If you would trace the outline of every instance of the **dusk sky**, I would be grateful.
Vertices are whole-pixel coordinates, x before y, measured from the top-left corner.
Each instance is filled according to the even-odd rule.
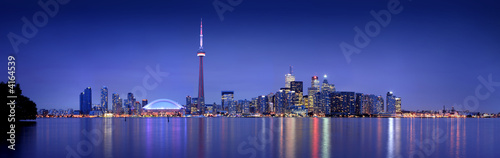
[[[328,81],[336,85],[337,91],[351,91],[385,96],[389,90],[402,99],[402,110],[441,110],[444,104],[448,108],[456,104],[456,110],[466,109],[483,112],[500,112],[500,86],[493,86],[493,92],[483,86],[479,94],[490,93],[489,97],[478,99],[478,108],[462,108],[467,97],[476,95],[476,87],[483,84],[477,78],[481,76],[487,80],[491,73],[493,82],[500,82],[500,6],[497,0],[462,1],[400,0],[401,13],[392,15],[387,27],[381,27],[380,31],[360,53],[351,55],[349,63],[339,46],[342,41],[354,46],[355,26],[365,30],[365,25],[371,21],[376,21],[369,11],[387,10],[389,0],[366,1],[298,0],[242,0],[242,4],[230,4],[225,0],[219,1],[234,9],[224,12],[222,20],[213,5],[214,1],[199,1],[187,0],[165,1],[155,0],[145,1],[129,0],[109,2],[92,0],[84,1],[70,1],[64,5],[59,5],[59,11],[42,27],[38,27],[37,33],[25,44],[20,44],[17,54],[8,38],[9,31],[23,37],[23,16],[32,22],[34,13],[44,10],[34,0],[5,0],[0,3],[0,36],[0,50],[6,64],[8,55],[16,55],[16,78],[26,96],[32,99],[39,109],[79,109],[79,94],[87,87],[92,87],[93,104],[100,104],[100,87],[107,86],[109,90],[109,102],[111,106],[111,94],[116,92],[123,98],[136,87],[144,87],[142,79],[149,74],[145,67],[155,68],[159,65],[160,71],[168,73],[154,89],[145,91],[148,94],[135,94],[141,99],[155,100],[164,98],[176,101],[184,105],[186,95],[197,96],[199,58],[195,55],[199,45],[199,21],[203,17],[204,49],[207,55],[204,59],[205,93],[207,104],[220,103],[222,90],[234,91],[235,100],[251,98],[276,92],[285,85],[285,77],[291,64],[297,80],[304,82],[304,90],[311,86],[311,76],[318,75],[322,83],[324,73],[328,75]],[[152,78],[147,82],[152,84],[157,81]],[[7,76],[5,67],[1,73]]]

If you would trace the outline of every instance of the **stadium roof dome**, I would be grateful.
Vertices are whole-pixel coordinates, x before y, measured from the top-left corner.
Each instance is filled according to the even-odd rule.
[[[159,99],[150,103],[143,107],[144,109],[149,110],[179,110],[183,108],[183,106],[182,106],[176,102],[168,99]]]

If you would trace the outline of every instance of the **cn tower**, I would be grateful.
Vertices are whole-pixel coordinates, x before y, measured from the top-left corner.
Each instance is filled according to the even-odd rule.
[[[205,104],[204,99],[204,89],[203,70],[203,57],[205,56],[205,52],[203,49],[203,40],[202,25],[202,21],[201,19],[200,32],[200,46],[198,51],[197,52],[197,56],[198,56],[200,60],[199,67],[199,80],[198,93],[198,97],[197,108],[201,113],[199,114],[203,114],[204,112],[204,108]]]

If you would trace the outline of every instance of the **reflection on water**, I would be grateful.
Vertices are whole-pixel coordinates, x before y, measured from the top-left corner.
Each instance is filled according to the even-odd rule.
[[[170,122],[165,118],[128,118],[126,122],[123,118],[83,118],[55,119],[38,119],[36,126],[24,128],[26,132],[19,134],[18,152],[17,157],[154,157],[237,157],[244,158],[253,156],[258,157],[432,157],[475,157],[479,155],[486,157],[496,157],[500,152],[500,136],[494,135],[500,133],[500,119],[432,119],[410,118],[170,118]],[[239,144],[243,144],[242,148],[238,150]],[[85,132],[93,133],[85,136]]]

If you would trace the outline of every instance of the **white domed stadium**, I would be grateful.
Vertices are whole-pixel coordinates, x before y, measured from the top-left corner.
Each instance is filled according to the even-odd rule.
[[[185,110],[183,106],[182,106],[176,102],[169,99],[159,99],[150,103],[143,107],[144,112],[143,115],[160,116],[165,116],[170,115],[177,116],[181,116],[183,115]]]

